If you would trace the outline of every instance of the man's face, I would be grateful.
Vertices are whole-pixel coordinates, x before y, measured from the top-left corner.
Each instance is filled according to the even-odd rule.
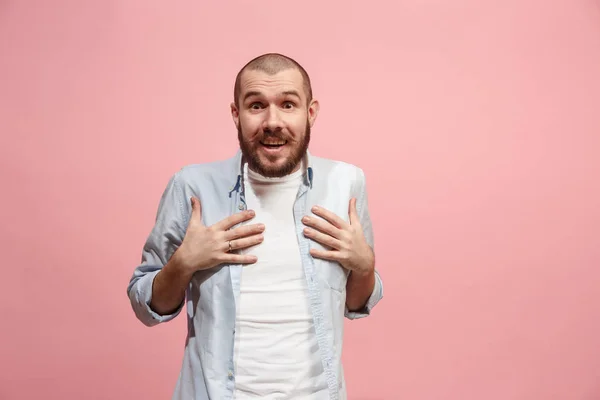
[[[318,103],[314,100],[308,104],[301,73],[295,69],[288,69],[271,76],[262,71],[248,70],[243,72],[240,82],[240,96],[238,100],[239,106],[231,104],[231,112],[238,131],[238,137],[241,150],[251,169],[266,177],[281,177],[297,170],[306,152],[310,139],[310,131],[318,113]]]

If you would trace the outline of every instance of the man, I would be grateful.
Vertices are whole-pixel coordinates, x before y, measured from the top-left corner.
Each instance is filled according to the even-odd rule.
[[[383,295],[382,282],[374,266],[373,235],[368,209],[364,175],[361,169],[346,163],[315,157],[308,152],[311,130],[319,110],[319,103],[313,98],[309,76],[297,62],[281,54],[265,54],[249,62],[237,75],[231,113],[238,132],[240,150],[232,159],[184,167],[171,178],[161,199],[155,224],[143,249],[142,263],[135,270],[128,287],[128,295],[137,317],[148,327],[168,321],[178,315],[187,299],[188,332],[182,367],[173,398],[182,400],[269,399],[346,399],[346,390],[341,359],[344,317],[351,319],[367,316]]]

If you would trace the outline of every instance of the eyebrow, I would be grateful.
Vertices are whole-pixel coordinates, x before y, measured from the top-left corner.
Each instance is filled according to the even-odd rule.
[[[288,96],[294,96],[298,98],[299,99],[301,98],[299,93],[295,90],[288,90],[290,91],[285,91],[281,94]]]
[[[300,101],[301,97],[297,90],[289,90],[281,93],[281,95],[286,96],[292,96],[297,97]],[[250,91],[246,93],[245,93],[243,101],[245,101],[249,98],[251,97],[258,96],[257,97],[262,95],[262,93],[258,91]]]
[[[256,91],[248,91],[244,96],[244,101],[251,97],[258,96],[262,95],[261,94],[260,92]]]

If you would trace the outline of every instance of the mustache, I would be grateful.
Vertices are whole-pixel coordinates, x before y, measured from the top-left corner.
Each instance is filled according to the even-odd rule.
[[[259,139],[261,140],[267,138],[273,138],[283,140],[289,140],[288,135],[286,135],[281,131],[277,131],[265,130],[259,134]]]

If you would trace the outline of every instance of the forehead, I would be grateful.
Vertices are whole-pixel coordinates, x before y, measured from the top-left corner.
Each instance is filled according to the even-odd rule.
[[[269,74],[263,71],[257,70],[247,70],[243,72],[240,78],[240,93],[242,97],[248,92],[259,92],[268,95],[276,95],[282,92],[291,91],[297,91],[304,99],[305,95],[303,88],[303,78],[301,72],[294,68],[291,68],[280,71],[275,74]]]

